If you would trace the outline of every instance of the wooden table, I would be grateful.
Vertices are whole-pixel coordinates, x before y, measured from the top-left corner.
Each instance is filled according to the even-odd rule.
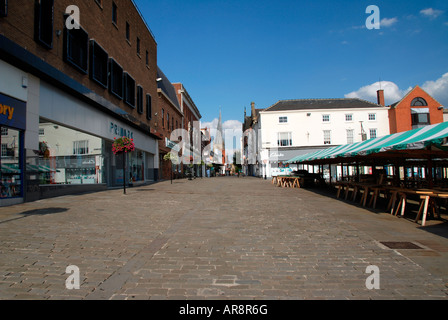
[[[301,188],[300,183],[301,179],[300,177],[292,176],[276,176],[278,177],[273,177],[272,183],[278,186],[279,187],[286,187],[297,188]]]
[[[428,209],[428,208],[432,209],[434,217],[437,214],[440,219],[440,213],[438,208],[437,207],[436,200],[439,199],[444,199],[444,200],[448,199],[448,193],[444,193],[437,190],[433,190],[431,194],[420,195],[420,199],[421,201],[418,213],[416,217],[415,222],[419,222],[418,221],[423,214],[422,221],[422,226],[425,226],[427,217]]]

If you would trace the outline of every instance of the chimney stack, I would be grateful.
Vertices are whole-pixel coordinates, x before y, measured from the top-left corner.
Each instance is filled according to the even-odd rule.
[[[377,91],[377,96],[378,104],[382,106],[386,106],[385,105],[384,90],[381,89]]]

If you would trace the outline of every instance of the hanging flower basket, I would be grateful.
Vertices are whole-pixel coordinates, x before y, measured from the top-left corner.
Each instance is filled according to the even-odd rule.
[[[49,151],[48,144],[44,141],[40,142],[39,141],[39,146],[38,155],[45,157],[43,158],[48,158],[50,153],[50,149]]]
[[[133,141],[134,140],[126,137],[116,139],[115,137],[112,147],[112,150],[115,155],[131,152],[135,150],[135,146]]]

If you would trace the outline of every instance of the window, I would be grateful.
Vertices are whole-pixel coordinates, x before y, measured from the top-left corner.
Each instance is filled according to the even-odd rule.
[[[291,136],[292,136],[290,132],[286,133],[278,133],[278,146],[292,146],[292,140]]]
[[[377,136],[377,129],[370,129],[369,131],[370,135],[370,139],[376,138]]]
[[[125,102],[132,107],[135,107],[135,85],[136,87],[135,81],[128,73],[124,73],[124,90],[125,88],[124,96]]]
[[[171,122],[171,131],[174,131],[174,117],[172,117]]]
[[[168,112],[167,114],[167,127],[168,131],[170,127],[170,117]]]
[[[325,114],[323,115],[322,116],[322,121],[325,122],[330,122],[330,116],[331,115]]]
[[[88,35],[86,31],[80,27],[79,29],[70,29],[64,28],[64,34],[65,32],[64,41],[65,42],[64,49],[64,60],[70,64],[83,73],[87,74],[88,66]]]
[[[130,40],[130,26],[128,22],[126,22],[126,38],[129,42]]]
[[[376,119],[376,114],[374,113],[369,113],[368,116],[368,120],[371,121],[375,121]]]
[[[143,88],[140,86],[138,86],[137,89],[137,111],[139,114],[143,114]]]
[[[115,2],[113,2],[112,5],[112,22],[116,25],[117,25],[118,13],[118,11],[117,6]]]
[[[286,117],[279,117],[279,123],[287,123],[288,122],[288,118]]]
[[[353,121],[353,114],[346,114],[345,116],[345,120],[346,122],[350,122]]]
[[[91,39],[90,58],[90,75],[91,79],[106,88],[108,87],[108,55],[106,51],[95,41]]]
[[[324,137],[324,145],[327,145],[331,144],[331,131],[329,130],[325,130],[323,131]]]
[[[352,129],[348,129],[346,130],[347,134],[347,144],[353,144],[354,142],[354,130]]]
[[[7,16],[8,0],[0,0],[0,17],[5,17]]]
[[[74,141],[73,144],[73,154],[76,155],[84,155],[89,153],[88,142],[90,141],[86,140],[83,140],[79,141]]]
[[[137,51],[137,55],[140,56],[140,40],[137,36],[136,45]]]
[[[427,104],[426,100],[420,97],[416,97],[418,98],[413,99],[411,103],[411,106],[427,106]]]
[[[149,53],[150,52],[146,51],[146,65],[149,66]]]
[[[7,136],[8,134],[8,128],[2,127],[1,128],[1,136]]]
[[[164,110],[162,107],[162,116],[161,114],[162,122],[162,128],[166,127],[165,126],[164,114]]]
[[[176,120],[176,127],[174,128],[178,129],[179,128],[178,124],[178,120]]]
[[[411,108],[411,115],[412,127],[413,129],[425,126],[430,124],[430,119],[429,108]]]
[[[123,69],[114,59],[110,59],[110,92],[114,94],[116,96],[121,99],[123,98]]]
[[[1,157],[8,157],[9,153],[8,152],[8,144],[6,143],[2,143],[1,146]]]
[[[45,134],[45,129],[43,128],[39,128],[39,136],[44,136]]]
[[[46,48],[51,49],[53,46],[53,30],[54,4],[54,0],[40,0],[35,2],[35,40]],[[6,6],[2,3],[7,3],[4,1],[0,1],[2,8]]]
[[[147,94],[146,97],[146,116],[149,121],[152,117],[152,99],[150,94]]]

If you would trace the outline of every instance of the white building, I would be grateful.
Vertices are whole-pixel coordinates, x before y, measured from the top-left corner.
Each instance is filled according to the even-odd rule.
[[[390,133],[389,129],[388,108],[374,103],[359,99],[304,99],[302,100],[283,100],[260,112],[260,132],[259,136],[261,148],[258,152],[261,156],[260,170],[263,176],[271,177],[280,174],[286,174],[295,169],[295,165],[283,164],[294,157],[330,147],[340,145],[353,143],[368,139],[386,135]]]

